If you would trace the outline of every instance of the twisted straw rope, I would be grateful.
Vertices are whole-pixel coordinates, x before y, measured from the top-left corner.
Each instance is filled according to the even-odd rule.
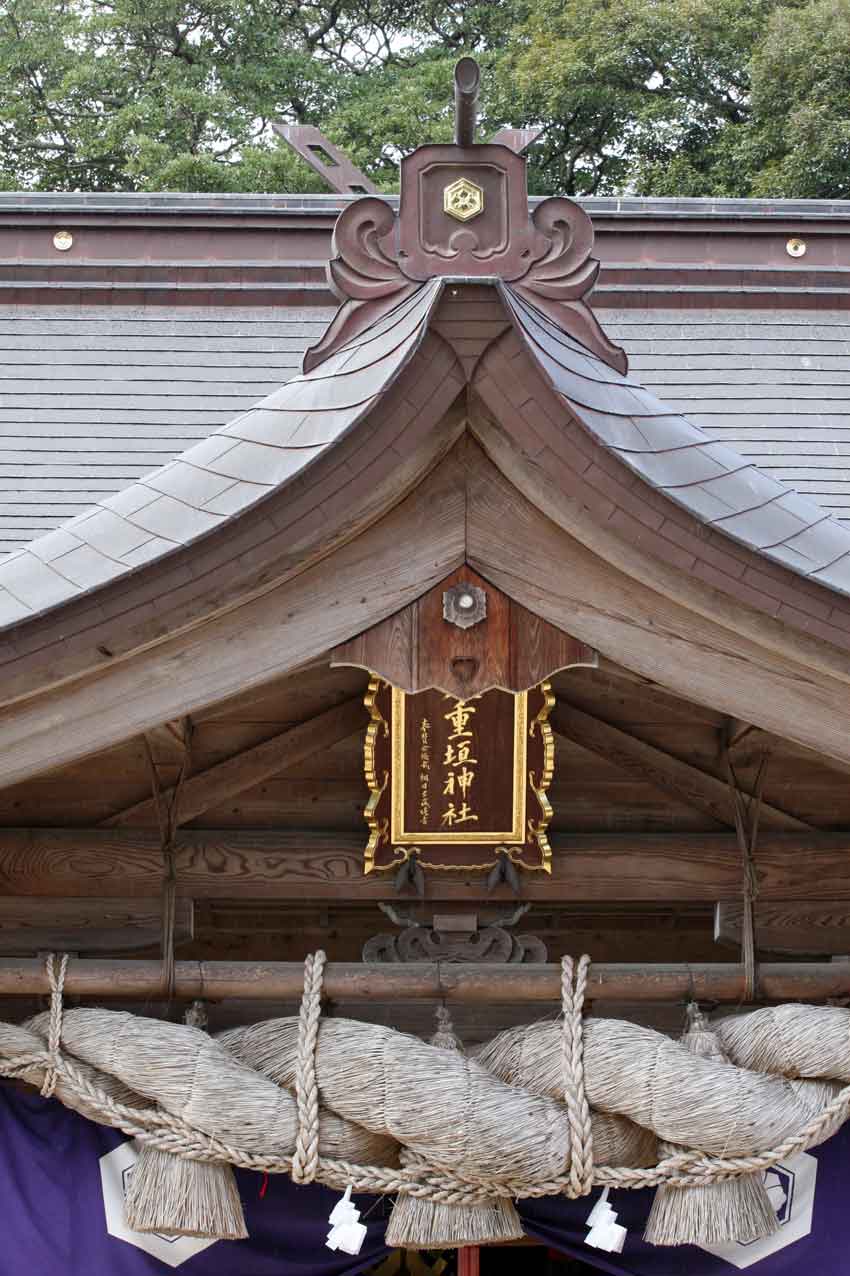
[[[46,959],[46,971],[51,992],[48,1043],[48,1051],[51,1062],[46,1070],[40,1093],[46,1098],[53,1097],[58,1077],[57,1063],[60,1057],[63,1014],[63,992],[69,957],[67,953],[62,956],[57,974],[55,954],[50,953]]]
[[[562,957],[563,1051],[565,1078],[564,1100],[567,1108],[570,1138],[569,1196],[575,1198],[589,1194],[593,1185],[593,1143],[590,1107],[587,1098],[584,1075],[583,1044],[583,1007],[590,961],[588,955],[583,955],[575,968],[572,956]]]
[[[139,1109],[117,1102],[86,1077],[60,1049],[55,1024],[61,1029],[62,986],[68,959],[64,957],[57,977],[51,956],[46,967],[51,984],[51,1026],[48,1049],[0,1061],[0,1076],[22,1079],[36,1067],[53,1073],[52,1085],[61,1084],[103,1122],[155,1148],[193,1161],[230,1163],[241,1168],[268,1173],[293,1173],[296,1157],[253,1154],[201,1132],[179,1118],[157,1108]],[[502,1180],[468,1177],[421,1163],[397,1169],[365,1166],[317,1155],[317,1141],[312,1131],[312,1090],[317,1091],[314,1069],[306,1062],[301,1083],[305,1116],[301,1173],[309,1173],[315,1155],[315,1179],[339,1190],[350,1184],[354,1193],[405,1194],[446,1204],[481,1204],[497,1198],[536,1197],[576,1193],[572,1172],[544,1181]],[[829,1138],[850,1115],[850,1088],[848,1084],[798,1132],[764,1152],[743,1157],[707,1156],[696,1150],[679,1151],[650,1168],[584,1167],[578,1178],[580,1188],[590,1179],[593,1186],[636,1189],[668,1184],[681,1188],[718,1182],[771,1167]],[[576,1045],[576,1013],[581,1001],[587,968],[581,959],[573,986],[570,968],[564,1021],[570,1020],[569,1079],[565,1088],[575,1091],[580,1081],[581,1034]],[[319,952],[305,971],[305,996],[302,1006],[305,1058],[314,1045],[311,1033],[317,1032],[324,954]],[[573,1153],[584,1159],[581,1149],[590,1146],[582,1133],[581,1100],[577,1101]]]
[[[296,1070],[296,1104],[298,1123],[296,1145],[292,1161],[291,1177],[295,1183],[309,1183],[315,1179],[319,1165],[319,1119],[320,1113],[319,1094],[316,1073],[316,1050],[321,1012],[322,985],[326,954],[320,951],[305,958],[304,986],[300,1010]]]

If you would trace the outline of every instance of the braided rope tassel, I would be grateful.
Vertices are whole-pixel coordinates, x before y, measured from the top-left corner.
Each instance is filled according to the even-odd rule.
[[[593,1144],[591,1115],[585,1087],[583,1051],[583,1007],[590,961],[588,955],[583,955],[575,966],[572,956],[562,957],[563,1056],[565,1085],[564,1098],[567,1109],[570,1134],[570,1154],[569,1185],[565,1193],[572,1198],[588,1195],[593,1185]]]
[[[57,1082],[59,1069],[63,1014],[63,991],[69,958],[67,953],[62,955],[57,974],[56,965],[56,955],[50,952],[46,959],[46,971],[50,989],[50,1016],[48,1041],[49,1065],[46,1070],[40,1093],[42,1097],[49,1098],[53,1096]]]
[[[296,1071],[296,1098],[298,1129],[295,1149],[292,1161],[291,1177],[295,1183],[311,1183],[319,1170],[319,1117],[320,1109],[315,1056],[321,1013],[322,986],[326,954],[320,950],[305,959],[304,987],[299,1017],[298,1044]]]

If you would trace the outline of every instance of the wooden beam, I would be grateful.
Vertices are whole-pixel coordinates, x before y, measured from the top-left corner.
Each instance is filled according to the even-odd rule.
[[[195,819],[211,808],[228,800],[315,754],[330,748],[366,725],[368,717],[361,697],[354,697],[274,737],[186,779],[180,791],[178,818],[181,824]],[[148,798],[112,816],[102,823],[107,827],[152,823],[157,820],[154,798]],[[174,791],[171,787],[162,794],[167,802]]]
[[[553,728],[559,734],[688,806],[701,811],[722,824],[734,827],[733,799],[727,783],[581,710],[560,699],[550,718]],[[778,830],[801,830],[811,826],[763,800],[761,806],[760,827]]]
[[[332,962],[326,968],[323,987],[328,1001],[371,1001],[379,999],[436,999],[464,1003],[523,1002],[556,1002],[560,999],[561,965],[488,965],[437,963],[374,965]],[[689,996],[708,1001],[740,1001],[744,992],[744,972],[738,963],[653,965],[623,963],[593,965],[588,975],[587,998],[596,1001],[640,1002],[679,999]],[[178,961],[175,965],[175,996],[185,998],[291,1001],[301,996],[304,972],[303,963],[206,962]],[[162,993],[163,977],[161,962],[141,960],[71,960],[64,985],[69,996],[125,999],[148,998]],[[762,1000],[804,1000],[850,995],[850,963],[762,964],[758,970]],[[0,959],[0,996],[31,996],[49,992],[44,963],[39,959]]]
[[[364,834],[270,829],[247,830],[180,830],[175,845],[179,892],[194,899],[347,900],[364,902],[396,899],[391,874],[363,875]],[[589,901],[708,901],[741,898],[741,863],[733,833],[554,834],[552,875],[528,874],[523,879],[522,898],[549,903]],[[124,894],[149,897],[161,890],[162,860],[158,832],[152,828],[108,829],[0,829],[0,894],[86,898]],[[850,833],[765,833],[761,836],[755,862],[761,900],[850,900]],[[484,879],[456,874],[432,875],[427,882],[428,900],[471,902],[484,897]],[[512,898],[502,887],[497,898]]]
[[[222,610],[202,624],[190,626],[133,657],[106,662],[99,656],[100,671],[0,711],[0,786],[55,768],[145,732],[152,725],[189,714],[269,682],[318,656],[412,601],[463,561],[465,496],[462,473],[450,462],[435,469],[426,482],[354,541],[345,543],[277,588],[260,591],[238,608]],[[446,443],[440,427],[433,438],[437,454]],[[400,479],[396,469],[392,488],[398,500]],[[157,611],[148,601],[145,614]],[[322,521],[314,507],[312,518]]]
[[[821,956],[850,954],[850,909],[847,905],[791,901],[778,903],[758,901],[755,911],[756,944],[759,950],[780,954]],[[715,907],[715,940],[722,944],[741,946],[743,904],[736,901],[723,901]]]
[[[488,454],[488,463],[469,470],[465,557],[472,568],[526,608],[595,648],[599,653],[681,697],[754,724],[825,754],[850,763],[850,736],[847,710],[850,663],[843,652],[720,594],[684,569],[670,567],[642,549],[642,536],[618,531],[613,520],[598,519],[568,487],[569,464],[552,447],[573,448],[570,428],[552,429],[545,413],[547,447],[531,456],[524,454],[506,429],[488,419],[482,403],[474,399],[470,425]]]
[[[162,927],[162,899],[113,899],[95,898],[87,899],[0,898],[0,954],[25,954],[53,950],[68,950],[76,952],[134,952],[160,943]],[[183,897],[175,903],[175,944],[191,941],[194,935],[193,902]]]

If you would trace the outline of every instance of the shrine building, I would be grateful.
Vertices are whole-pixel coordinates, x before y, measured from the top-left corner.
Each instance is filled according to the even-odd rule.
[[[202,1000],[212,1033],[298,1012],[306,954],[324,949],[324,1014],[432,1038],[438,1009],[469,1053],[504,1030],[559,1014],[564,954],[590,954],[586,993],[594,1013],[680,1036],[686,1001],[729,1009],[787,1002],[846,1005],[850,984],[850,212],[843,201],[527,197],[524,130],[475,136],[473,71],[460,65],[455,144],[423,145],[402,160],[400,197],[381,195],[316,130],[281,130],[332,185],[328,195],[0,194],[0,1019],[18,1024],[46,1006],[45,952],[67,953],[65,1007],[100,1005],[178,1024],[188,1003]]]

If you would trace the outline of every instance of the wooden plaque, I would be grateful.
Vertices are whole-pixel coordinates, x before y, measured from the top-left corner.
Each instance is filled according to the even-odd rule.
[[[365,811],[370,834],[365,856],[365,873],[396,868],[415,855],[422,868],[463,871],[485,871],[497,864],[497,852],[504,849],[516,866],[549,872],[551,854],[546,831],[552,813],[546,794],[554,768],[554,743],[548,717],[554,701],[547,683],[518,694],[496,688],[463,700],[435,688],[410,694],[373,675],[365,700],[371,716],[365,744],[365,769],[370,795]]]

